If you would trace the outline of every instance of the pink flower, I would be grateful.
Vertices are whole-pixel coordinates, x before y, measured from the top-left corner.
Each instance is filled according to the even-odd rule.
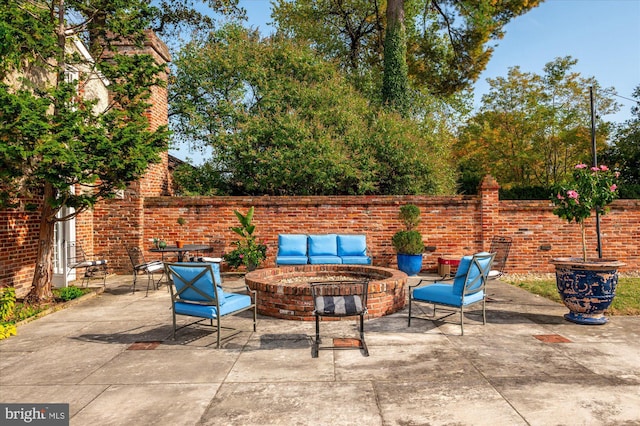
[[[594,167],[596,166],[590,168],[590,170],[594,172],[596,172],[600,170],[600,168],[598,167]]]
[[[566,198],[563,196],[559,193],[558,192],[557,197],[559,200],[563,200]]]
[[[574,190],[570,190],[568,191],[567,192],[567,197],[571,199],[576,199],[576,201],[579,197],[579,194]]]
[[[616,171],[615,173],[615,177],[618,178],[619,178],[620,174],[620,172]]]
[[[243,253],[242,255],[241,253],[239,256],[240,259],[243,259],[244,257]]]
[[[617,187],[617,186],[618,185],[615,184],[611,185],[610,189],[612,192],[616,191]]]
[[[579,164],[574,167],[577,169],[582,169],[587,168],[587,165],[585,164]]]
[[[607,171],[610,169],[605,165],[601,165],[600,168],[601,171]]]

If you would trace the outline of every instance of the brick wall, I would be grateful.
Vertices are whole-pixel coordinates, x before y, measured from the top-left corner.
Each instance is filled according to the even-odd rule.
[[[426,196],[262,197],[199,197],[189,198],[153,197],[144,199],[144,243],[149,247],[148,240],[159,236],[171,243],[179,237],[187,243],[206,243],[212,238],[224,238],[227,250],[232,249],[231,242],[238,238],[228,228],[238,224],[232,210],[237,209],[245,213],[251,206],[255,207],[254,221],[257,237],[268,246],[266,266],[274,266],[277,249],[277,237],[279,233],[365,233],[375,265],[396,267],[395,255],[391,243],[392,235],[403,226],[398,218],[399,206],[408,203],[416,204],[420,208],[422,221],[419,228],[426,246],[435,246],[435,251],[425,253],[423,264],[424,270],[436,270],[438,257],[444,254],[462,255],[488,249],[492,235],[504,235],[513,237],[513,245],[507,266],[507,273],[553,272],[550,259],[563,256],[580,256],[581,244],[578,225],[565,223],[554,215],[549,201],[498,201],[498,186],[491,183],[484,187],[481,196],[430,197]],[[603,257],[620,259],[628,264],[621,271],[635,271],[640,269],[640,200],[618,200],[613,203],[609,214],[601,217],[601,232],[603,244]],[[594,217],[588,221],[590,256],[597,257]],[[184,217],[188,222],[182,231],[177,223],[177,217]]]
[[[14,286],[18,294],[26,294],[31,286],[37,249],[39,224],[39,216],[37,212],[28,212],[21,208],[16,209],[0,211],[0,287],[7,286]],[[39,202],[36,200],[29,200],[29,202]]]

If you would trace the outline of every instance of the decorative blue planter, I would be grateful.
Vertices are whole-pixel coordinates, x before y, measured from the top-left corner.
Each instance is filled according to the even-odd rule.
[[[398,269],[403,272],[410,276],[414,276],[418,274],[422,267],[422,262],[423,258],[422,254],[415,255],[405,254],[401,254],[397,253],[397,259]]]
[[[604,315],[604,311],[609,307],[614,298],[618,279],[617,269],[625,263],[613,260],[598,259],[585,262],[576,258],[558,258],[551,261],[556,267],[556,282],[558,291],[564,304],[571,312],[564,315],[565,319],[578,324],[595,325],[605,324],[608,320]]]

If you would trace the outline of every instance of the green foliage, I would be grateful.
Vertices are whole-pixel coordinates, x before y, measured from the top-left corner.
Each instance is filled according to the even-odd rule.
[[[513,187],[508,189],[504,189],[500,188],[499,192],[499,196],[501,200],[545,200],[549,199],[549,194],[553,193],[553,189],[539,186],[532,186],[528,187]]]
[[[241,226],[237,227],[230,227],[232,231],[241,237],[241,239],[232,243],[236,248],[224,255],[224,259],[232,268],[237,268],[243,265],[249,270],[256,269],[266,258],[266,245],[259,243],[254,235],[255,227],[252,223],[254,212],[254,207],[251,207],[245,216],[236,209],[234,212]]]
[[[392,244],[397,253],[406,254],[420,254],[424,252],[424,246],[421,233],[415,229],[420,222],[420,209],[416,205],[410,204],[400,206],[399,218],[407,229],[396,232],[392,238]]]
[[[407,230],[411,230],[417,227],[420,222],[420,209],[416,205],[410,204],[406,204],[408,205],[401,206],[399,215],[401,220],[405,226]]]
[[[47,198],[41,206],[40,233],[52,237],[40,245],[38,264],[46,266],[35,270],[32,289],[28,297],[34,302],[51,298],[50,278],[52,265],[53,228],[55,221],[66,220],[90,208],[99,200],[113,197],[116,192],[142,176],[150,164],[160,160],[159,154],[167,149],[168,132],[166,125],[150,131],[148,113],[151,88],[164,85],[159,76],[166,71],[164,65],[158,66],[151,55],[138,53],[146,37],[144,32],[158,14],[147,0],[110,0],[98,2],[70,1],[49,1],[27,2],[15,0],[2,0],[0,6],[0,163],[0,207],[13,204],[20,197]],[[124,53],[110,50],[116,39],[128,39],[134,45]],[[62,218],[56,215],[64,207],[74,208],[75,212]],[[84,48],[79,47],[83,40],[94,57],[88,57]],[[74,186],[85,190],[71,191]]]
[[[402,230],[397,232],[396,232],[392,238],[392,244],[397,253],[406,254],[413,254],[411,255],[422,254],[424,251],[424,244],[422,240],[422,236],[420,232],[416,230]]]
[[[613,172],[607,166],[591,167],[584,164],[575,165],[573,176],[573,181],[557,187],[551,199],[556,207],[553,212],[559,217],[570,222],[582,223],[586,218],[590,217],[593,210],[597,210],[602,214],[607,213],[606,206],[618,197],[617,188],[618,172]]]
[[[179,181],[184,193],[227,195],[296,195],[449,193],[453,190],[447,143],[433,129],[447,128],[431,116],[424,124],[402,117],[396,113],[377,109],[342,77],[334,65],[321,59],[309,48],[278,37],[261,40],[256,33],[235,25],[228,25],[206,38],[188,45],[175,59],[176,77],[170,90],[175,94],[170,105],[178,137],[211,146],[215,156],[201,168],[181,168]]]
[[[405,48],[407,55],[405,63],[397,65],[407,68],[412,91],[421,91],[424,87],[430,93],[446,97],[470,87],[484,69],[493,51],[491,44],[503,36],[502,28],[512,19],[537,6],[540,2],[536,0],[523,0],[503,2],[488,0],[455,0],[421,1],[390,0],[386,2],[374,2],[369,0],[329,1],[305,0],[278,0],[274,3],[272,15],[279,31],[304,43],[309,43],[316,47],[322,56],[338,62],[341,68],[347,70],[351,78],[358,81],[357,87],[362,88],[372,83],[380,92],[381,83],[378,76],[383,72],[382,60],[386,61],[386,39],[389,35],[387,24],[391,26],[393,19],[388,19],[390,9],[398,16],[403,17],[406,34]],[[393,56],[399,51],[393,47],[390,52]],[[385,68],[384,73],[394,70]]]
[[[17,334],[17,330],[15,324],[9,322],[10,318],[12,317],[14,312],[16,299],[15,294],[15,289],[10,287],[5,288],[0,288],[0,340],[4,339]]]
[[[4,288],[0,288],[0,321],[6,321],[12,314],[14,310],[16,300],[15,289],[11,287],[6,287]]]
[[[385,38],[384,47],[384,68],[382,92],[382,99],[384,104],[405,115],[408,110],[409,98],[408,89],[409,91],[408,73],[406,57],[406,33],[404,23],[396,19],[394,22],[388,22]]]
[[[519,67],[510,68],[508,76],[488,80],[491,87],[489,93],[483,96],[481,109],[462,130],[455,151],[455,156],[460,165],[465,184],[475,176],[478,182],[487,174],[491,174],[501,185],[504,190],[513,187],[550,187],[563,181],[570,176],[572,165],[588,160],[591,155],[590,131],[591,123],[589,100],[589,86],[599,87],[594,78],[583,78],[571,70],[577,62],[570,57],[556,59],[546,64],[543,75],[521,72]],[[617,110],[617,104],[603,91],[599,91],[596,108],[602,116]],[[599,147],[604,147],[611,128],[610,124],[598,119],[596,140]]]
[[[70,286],[68,287],[58,288],[53,291],[54,295],[61,300],[66,301],[72,300],[80,297],[92,291],[91,289],[85,289],[79,288],[75,286]]]
[[[573,181],[566,184],[557,186],[551,199],[555,206],[553,213],[570,223],[574,221],[580,225],[582,237],[583,259],[587,261],[587,255],[584,220],[591,216],[592,211],[596,209],[602,216],[607,212],[606,206],[618,197],[617,184],[619,173],[611,171],[608,167],[603,165],[589,168],[586,164],[579,164],[574,167]]]
[[[620,198],[640,198],[640,90],[640,86],[636,86],[633,95],[638,101],[631,109],[633,117],[618,127],[614,135],[613,142],[604,152],[600,160],[621,173],[620,182]]]

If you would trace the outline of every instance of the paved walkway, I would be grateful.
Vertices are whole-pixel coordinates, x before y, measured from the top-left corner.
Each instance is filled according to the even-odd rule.
[[[563,320],[564,307],[498,281],[491,282],[486,327],[469,316],[463,337],[456,325],[417,320],[408,328],[406,311],[364,323],[370,356],[364,358],[359,350],[322,350],[318,359],[311,359],[310,337],[314,329],[313,322],[298,322],[259,317],[257,333],[251,332],[251,321],[246,315],[231,322],[246,331],[226,341],[219,351],[211,334],[193,326],[181,331],[176,342],[171,340],[171,318],[168,292],[164,287],[145,296],[145,292],[128,293],[130,277],[111,277],[103,294],[19,327],[18,335],[0,342],[0,403],[70,403],[71,425],[498,425],[640,425],[640,317],[613,317],[605,326],[579,326]],[[322,324],[322,335],[356,336],[356,321]],[[227,278],[224,285],[234,288],[243,282]]]

